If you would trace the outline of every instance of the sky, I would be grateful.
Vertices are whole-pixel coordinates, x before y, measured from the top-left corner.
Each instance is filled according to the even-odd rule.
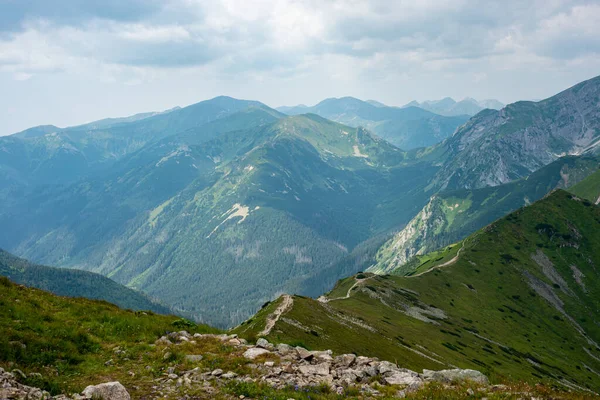
[[[272,106],[316,103],[328,97],[354,96],[363,99],[374,99],[390,105],[402,105],[410,101],[454,97],[495,98],[506,103],[524,99],[542,99],[600,73],[600,1],[566,0],[141,0],[0,0],[0,136],[38,125],[53,124],[62,127],[100,119],[183,106],[220,95],[257,100]]]

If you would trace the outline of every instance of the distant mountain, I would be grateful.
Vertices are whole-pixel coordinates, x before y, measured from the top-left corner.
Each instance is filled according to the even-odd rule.
[[[561,164],[537,177],[533,173],[570,152],[592,157],[597,129],[597,77],[541,103],[515,103],[500,111],[484,110],[460,127],[453,136],[431,147],[403,151],[364,128],[339,124],[313,113],[288,116],[257,102],[220,97],[170,112],[129,121],[64,129],[35,137],[8,136],[0,141],[0,247],[35,262],[96,272],[153,296],[178,311],[223,327],[234,325],[255,312],[260,305],[284,291],[314,296],[330,288],[334,280],[366,268],[392,233],[400,231],[435,198],[440,204],[442,222],[427,246],[437,247],[458,240],[493,219],[543,195],[559,185],[565,173],[575,182],[591,170],[577,162],[566,170]],[[356,99],[329,99],[319,104],[317,112],[349,121],[376,121],[377,128],[418,125],[429,119],[447,122],[461,117],[441,117],[419,108],[376,107]],[[497,187],[516,180],[513,186]]]
[[[500,111],[486,110],[479,113],[458,129],[454,135],[431,151],[441,157],[447,157],[436,179],[436,185],[441,188],[455,189],[462,188],[472,189],[498,185],[522,178],[565,155],[576,155],[597,151],[600,143],[600,110],[597,99],[600,94],[600,76],[581,83],[550,98],[537,103],[529,102],[519,102],[508,105]]]
[[[89,174],[111,167],[117,160],[165,137],[197,127],[232,114],[248,107],[267,107],[258,102],[239,100],[226,97],[219,97],[183,108],[170,110],[170,112],[145,114],[122,119],[109,119],[75,127],[60,129],[53,126],[36,127],[10,136],[0,137],[0,183],[4,181],[4,186],[14,188],[49,183],[71,183]]]
[[[296,115],[312,113],[346,125],[355,127],[362,126],[372,131],[384,139],[404,150],[409,150],[421,147],[426,147],[440,142],[454,133],[457,128],[469,119],[467,115],[448,117],[440,116],[417,107],[401,108],[384,106],[382,103],[370,101],[366,102],[352,97],[326,99],[312,107],[303,106],[279,108],[278,110],[289,115]]]
[[[420,103],[416,101],[411,101],[403,107],[418,107],[440,115],[451,116],[467,115],[472,116],[485,109],[492,109],[499,110],[503,108],[504,104],[495,99],[491,99],[480,101],[470,98],[466,98],[458,102],[449,97],[447,97],[440,100],[431,100]]]
[[[540,199],[553,190],[559,188],[567,188],[586,178],[581,184],[585,187],[592,186],[587,183],[593,177],[585,178],[600,168],[600,157],[568,156],[560,159],[536,171],[526,178],[497,186],[471,190],[465,189],[443,192],[434,195],[426,206],[415,216],[411,222],[384,245],[373,258],[373,264],[366,270],[375,273],[389,273],[393,271],[410,271],[419,260],[421,256],[461,240],[473,232],[478,230],[497,219],[517,209]],[[600,196],[600,185],[597,189]]]
[[[129,288],[123,286],[101,275],[84,271],[69,269],[48,267],[31,263],[23,259],[14,256],[0,249],[0,276],[4,276],[17,283],[51,292],[57,295],[73,297],[82,297],[94,300],[103,300],[117,305],[122,308],[134,310],[148,310],[163,314],[171,314],[169,309],[152,301],[144,295]]]
[[[388,106],[378,101],[374,100],[366,100],[366,102],[374,106],[379,107],[388,107]]]
[[[600,370],[600,329],[596,323],[600,316],[600,275],[597,267],[600,263],[600,208],[559,189],[539,202],[515,212],[470,236],[463,242],[428,258],[410,277],[383,276],[361,273],[340,281],[336,288],[319,301],[299,296],[288,297],[286,307],[282,306],[283,297],[269,304],[256,315],[235,329],[236,333],[252,337],[263,335],[267,319],[275,322],[265,333],[269,342],[300,343],[309,348],[329,348],[338,353],[353,352],[358,355],[374,355],[389,361],[402,360],[402,365],[411,369],[474,368],[502,379],[549,383],[578,390],[600,391],[600,383],[594,371]]]
[[[207,117],[208,123],[148,143],[138,150],[120,157],[102,170],[73,183],[31,186],[18,197],[6,196],[0,214],[0,225],[11,228],[0,232],[0,244],[20,255],[42,263],[94,271],[127,285],[144,291],[181,311],[222,326],[232,325],[244,319],[275,294],[284,291],[327,290],[327,283],[338,279],[341,273],[333,266],[361,242],[407,222],[423,205],[428,197],[423,188],[437,171],[437,167],[397,148],[363,129],[341,125],[313,114],[287,117],[264,106],[249,105],[244,110],[219,117]],[[125,132],[160,116],[118,126]],[[327,278],[310,289],[304,283],[318,274]],[[26,140],[11,138],[26,147]],[[228,306],[223,305],[222,298],[229,298]]]

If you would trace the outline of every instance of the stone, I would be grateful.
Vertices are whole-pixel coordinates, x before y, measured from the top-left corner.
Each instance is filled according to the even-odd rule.
[[[323,364],[311,365],[302,365],[298,367],[299,371],[304,375],[319,375],[324,376],[329,375],[329,365],[322,363]]]
[[[212,371],[211,374],[213,376],[219,377],[220,376],[223,374],[223,370],[221,369],[216,369]]]
[[[271,353],[270,351],[262,348],[249,348],[243,355],[244,358],[252,360],[262,355]]]
[[[273,367],[275,363],[272,361],[268,361],[264,363],[265,365],[265,366],[269,367]]]
[[[394,364],[390,362],[386,361],[382,361],[381,363],[380,361],[378,368],[379,374],[384,375],[384,374],[394,372],[398,370],[398,367]]]
[[[295,348],[298,358],[306,360],[311,360],[314,356],[312,353],[305,349],[301,347],[297,347]]]
[[[170,345],[174,344],[165,336],[163,336],[154,342],[156,343],[154,344],[159,345]]]
[[[203,358],[203,356],[201,355],[186,355],[185,358],[186,361],[194,362],[198,362],[202,360]]]
[[[268,349],[272,349],[273,347],[273,345],[263,338],[259,338],[256,343],[256,347],[261,348]]]
[[[442,370],[438,371],[424,370],[422,376],[427,381],[433,381],[443,383],[455,383],[467,381],[471,381],[478,384],[487,385],[489,384],[489,379],[485,375],[478,371],[469,369],[453,369],[449,370]]]
[[[124,386],[120,382],[116,381],[114,382],[110,382],[104,383],[97,385],[92,385],[88,386],[83,390],[82,395],[88,398],[98,398],[106,400],[130,400],[130,396]]]
[[[230,371],[222,375],[221,377],[225,379],[232,379],[238,376],[237,375],[237,374],[233,372]]]
[[[423,384],[423,380],[417,374],[413,372],[399,371],[393,371],[390,375],[385,377],[384,380],[388,385],[393,385],[420,386]]]
[[[344,368],[347,368],[353,365],[357,357],[353,354],[344,354],[335,357],[334,362],[337,365]]]
[[[474,396],[475,394],[474,390],[472,388],[468,388],[467,390],[467,394],[470,396]]]
[[[294,348],[293,347],[286,344],[278,344],[276,347],[277,352],[282,355],[287,355],[293,352],[294,350]]]

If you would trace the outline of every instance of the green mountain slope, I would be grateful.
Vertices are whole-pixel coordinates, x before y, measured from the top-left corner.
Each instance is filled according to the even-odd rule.
[[[0,232],[0,243],[20,255],[43,263],[98,272],[126,285],[139,289],[196,318],[222,326],[234,325],[251,315],[261,304],[283,291],[306,293],[324,292],[347,271],[337,263],[360,243],[408,221],[422,206],[429,197],[423,189],[438,169],[429,162],[424,162],[359,128],[344,126],[315,115],[307,115],[282,118],[276,111],[257,107],[250,108],[158,141],[122,158],[103,174],[93,176],[78,183],[54,188],[40,187],[23,198],[13,199],[0,213],[0,223],[13,227],[12,233]],[[223,305],[222,298],[230,298],[230,303]],[[314,282],[316,274],[324,279]]]
[[[461,240],[473,232],[520,207],[527,205],[542,198],[553,189],[570,187],[598,169],[600,165],[598,157],[583,156],[577,157],[571,156],[562,158],[540,169],[524,179],[497,186],[471,190],[466,189],[442,192],[433,196],[428,203],[411,221],[410,223],[380,248],[368,271],[376,273],[388,273],[392,271],[410,273],[420,262],[419,258],[411,260],[414,256],[420,256]]]
[[[354,127],[362,126],[368,129],[402,149],[407,150],[430,146],[440,142],[451,135],[458,127],[467,121],[468,117],[464,115],[456,116],[441,116],[417,107],[398,108],[394,107],[388,107],[382,104],[374,104],[350,97],[327,99],[312,107],[299,106],[295,107],[282,107],[278,109],[289,115],[295,115],[313,113],[337,122]]]
[[[241,100],[225,97],[218,97],[182,108],[174,109],[168,112],[145,114],[124,118],[103,120],[84,125],[61,129],[51,126],[36,127],[10,136],[0,138],[0,183],[13,189],[28,186],[71,183],[90,174],[96,174],[110,167],[121,158],[163,138],[204,125],[252,107],[269,109],[259,102]],[[277,113],[269,108],[271,113]]]
[[[600,172],[599,170],[582,181],[578,183],[569,189],[570,192],[575,194],[581,197],[593,202],[598,205],[600,201]]]
[[[152,301],[144,295],[129,288],[123,286],[101,275],[89,272],[69,269],[56,268],[33,264],[23,259],[14,256],[0,249],[0,275],[8,278],[14,282],[48,291],[60,296],[79,297],[106,301],[117,305],[122,308],[134,310],[149,310],[163,314],[170,314],[169,309]]]
[[[330,348],[334,351],[376,355],[387,360],[402,360],[402,364],[413,369],[456,366],[483,370],[492,375],[529,381],[548,381],[575,388],[600,389],[600,330],[597,324],[599,291],[598,266],[600,262],[600,208],[559,189],[539,202],[514,212],[466,239],[454,257],[440,265],[443,260],[431,262],[423,272],[411,277],[381,276],[362,273],[343,280],[321,301],[295,296],[292,305],[279,314],[267,337],[270,341],[303,343],[310,348]],[[257,335],[264,327],[265,319],[273,313],[281,300],[277,300],[235,330],[240,334]]]
[[[0,366],[9,370],[19,369],[29,376],[22,383],[42,388],[54,394],[79,392],[88,385],[97,382],[117,380],[128,386],[135,398],[146,396],[151,390],[153,379],[176,360],[181,361],[181,354],[165,357],[161,350],[148,345],[167,332],[184,328],[191,332],[217,332],[216,330],[202,325],[198,326],[175,317],[123,310],[109,303],[81,298],[61,297],[36,289],[15,284],[4,277],[0,277]]]

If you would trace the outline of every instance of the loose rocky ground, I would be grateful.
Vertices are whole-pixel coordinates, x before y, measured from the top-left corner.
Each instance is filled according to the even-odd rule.
[[[164,360],[174,360],[167,367],[156,370],[150,365],[144,367],[150,375],[128,382],[132,396],[120,382],[109,382],[87,387],[79,394],[53,396],[37,388],[18,383],[28,377],[20,371],[6,372],[0,368],[0,399],[36,399],[79,400],[98,399],[127,400],[131,398],[156,399],[239,399],[250,398],[273,399],[341,399],[345,398],[368,399],[421,398],[583,398],[579,395],[544,395],[540,388],[516,388],[503,385],[490,385],[488,378],[479,371],[458,369],[438,371],[425,370],[421,373],[402,368],[390,362],[352,354],[333,355],[331,351],[309,351],[301,347],[294,347],[284,344],[274,345],[261,338],[252,346],[236,335],[194,334],[182,331],[170,333],[160,338],[150,346],[162,354]],[[127,350],[115,348],[115,359],[127,355]],[[106,362],[107,368],[119,363],[111,359]],[[143,390],[131,382],[144,386]]]

